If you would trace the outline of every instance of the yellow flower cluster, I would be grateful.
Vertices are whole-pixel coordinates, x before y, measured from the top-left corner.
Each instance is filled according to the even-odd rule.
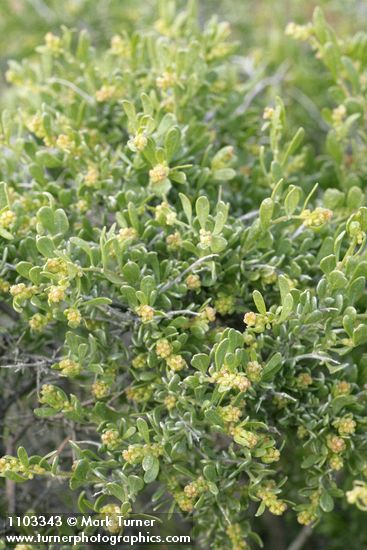
[[[167,236],[166,239],[167,246],[169,250],[178,250],[182,245],[182,239],[180,234],[177,230],[176,232]]]
[[[99,173],[97,167],[93,165],[88,165],[88,170],[84,177],[84,182],[86,186],[91,187],[95,186],[95,185],[98,181],[99,177]]]
[[[139,133],[133,137],[129,138],[128,144],[129,148],[133,151],[140,152],[144,150],[148,142],[146,135],[142,133]]]
[[[204,229],[200,229],[199,236],[200,234],[200,243],[204,248],[208,248],[212,245],[212,241],[213,237],[212,232]]]
[[[167,179],[169,174],[169,168],[166,164],[160,163],[155,166],[149,171],[149,175],[151,183],[153,184],[157,184],[161,183]]]
[[[300,512],[297,516],[297,521],[302,525],[309,525],[315,521],[317,520],[317,515],[313,507],[310,507]]]
[[[149,400],[153,392],[153,388],[145,386],[146,387],[131,387],[131,386],[125,390],[127,398],[131,401],[140,402],[144,402]]]
[[[119,434],[117,430],[110,429],[103,433],[101,437],[102,443],[110,450],[115,450],[119,445],[121,441],[120,435]]]
[[[332,470],[337,471],[341,470],[343,468],[344,464],[343,460],[342,459],[339,455],[332,455],[329,460],[329,464]]]
[[[147,366],[147,355],[143,353],[141,353],[135,357],[132,361],[132,364],[134,368],[138,369],[143,368]]]
[[[230,425],[228,429],[229,434],[233,437],[238,444],[242,445],[251,449],[257,445],[259,441],[259,436],[256,434],[239,426]]]
[[[156,78],[156,83],[157,87],[163,90],[167,90],[167,89],[172,87],[176,84],[177,80],[177,76],[172,72],[164,71],[162,75]]]
[[[67,318],[68,324],[71,328],[75,328],[79,326],[81,322],[82,318],[81,314],[79,310],[75,308],[69,308],[64,311],[64,315],[65,314]]]
[[[92,386],[91,391],[94,396],[98,399],[102,399],[106,397],[109,393],[110,391],[110,387],[104,382],[100,381],[96,381]]]
[[[123,459],[130,464],[136,464],[141,463],[145,456],[151,455],[157,458],[163,454],[163,447],[158,444],[144,444],[146,445],[138,444],[132,444],[134,445],[129,445],[128,449],[123,451],[122,454]]]
[[[200,313],[200,318],[203,320],[210,322],[214,322],[216,319],[216,309],[210,306],[206,306]]]
[[[263,368],[258,361],[249,361],[246,367],[246,372],[247,376],[251,382],[255,382],[255,383],[260,381],[262,376]]]
[[[176,405],[177,401],[176,397],[172,395],[167,395],[164,400],[164,404],[168,410],[169,411],[173,409]]]
[[[61,258],[51,258],[49,259],[48,259],[45,265],[45,270],[46,270],[53,274],[59,275],[60,277],[64,277],[68,275],[68,267],[66,262]]]
[[[191,274],[186,278],[185,283],[186,285],[189,290],[196,290],[200,289],[201,285],[201,281],[199,276],[195,274]]]
[[[141,319],[143,323],[147,323],[153,320],[154,316],[154,310],[151,306],[147,305],[141,305],[136,308],[136,312],[139,316]]]
[[[231,314],[233,312],[235,303],[233,296],[223,294],[219,294],[218,298],[216,299],[214,304],[215,306],[216,311],[221,315]]]
[[[110,100],[113,99],[116,93],[116,87],[111,85],[103,85],[100,89],[96,91],[95,96],[97,101],[100,102],[105,102]]]
[[[171,370],[175,372],[179,371],[183,369],[187,366],[187,364],[185,360],[181,355],[177,354],[171,354],[166,360],[167,365]]]
[[[250,311],[245,314],[243,320],[246,325],[256,333],[260,333],[264,332],[267,327],[267,329],[271,328],[271,321],[268,316],[269,315],[258,314],[254,312]]]
[[[103,518],[108,518],[108,524],[105,529],[111,533],[117,533],[121,530],[119,523],[119,516],[122,516],[119,506],[114,504],[107,504],[100,509],[100,513]]]
[[[118,55],[122,57],[126,57],[129,55],[130,49],[129,45],[125,39],[124,39],[119,35],[114,35],[111,40],[111,45],[110,52],[114,55]]]
[[[282,515],[286,511],[287,507],[286,503],[278,498],[274,491],[274,482],[269,482],[266,486],[262,488],[257,492],[257,496],[261,499],[270,512],[275,515]]]
[[[68,402],[64,400],[63,396],[59,393],[58,388],[50,384],[46,384],[42,386],[40,393],[40,397],[39,399],[40,403],[47,404],[52,407],[62,409],[66,403],[67,405]]]
[[[50,32],[48,32],[45,36],[45,44],[47,49],[54,53],[57,53],[61,51],[61,41],[60,37],[57,36]]]
[[[336,382],[332,389],[332,393],[334,397],[341,395],[347,395],[351,393],[351,384],[346,381],[343,380]]]
[[[193,499],[197,498],[199,496],[204,492],[206,491],[208,487],[207,483],[203,477],[199,476],[195,481],[191,482],[184,487],[184,493],[188,498]]]
[[[350,435],[354,433],[357,425],[356,421],[354,420],[352,415],[345,415],[344,417],[336,419],[333,423],[333,425],[337,428],[339,435],[344,436]]]
[[[245,540],[242,532],[241,527],[238,523],[234,523],[229,525],[226,530],[226,534],[227,534],[231,542],[233,550],[248,550],[249,546]]]
[[[328,447],[333,453],[338,454],[343,452],[346,448],[346,444],[344,440],[340,437],[336,435],[329,435],[327,438],[327,445]]]
[[[327,208],[318,207],[313,211],[308,210],[310,209],[306,209],[302,212],[301,217],[303,220],[304,227],[317,228],[322,226],[326,223],[332,218],[333,212]]]
[[[244,373],[231,373],[227,368],[223,368],[213,374],[210,381],[215,383],[228,389],[236,389],[242,392],[246,392],[251,385],[250,381]]]
[[[217,411],[224,421],[225,422],[234,423],[232,422],[237,422],[240,418],[242,414],[242,412],[240,408],[235,406],[229,405],[228,405],[224,407],[218,407]]]
[[[193,510],[194,506],[193,500],[189,497],[185,495],[186,494],[182,491],[174,491],[173,494],[174,498],[178,505],[181,510],[185,512],[190,512]]]
[[[0,291],[1,293],[5,293],[9,292],[10,287],[10,283],[2,278],[0,278]]]
[[[367,483],[365,482],[356,480],[353,485],[354,485],[352,490],[347,492],[346,495],[347,501],[351,504],[355,504],[360,509],[367,512]]]
[[[10,293],[13,297],[24,301],[25,300],[29,299],[34,295],[37,290],[37,288],[33,286],[28,287],[23,283],[18,283],[20,284],[12,285],[9,290]]]
[[[156,346],[156,353],[158,357],[163,358],[168,358],[171,354],[173,349],[171,345],[167,339],[161,339],[157,341]]]
[[[27,466],[23,465],[19,459],[17,458],[6,455],[6,456],[0,458],[0,474],[3,474],[7,472],[12,472],[20,474],[29,479],[33,479],[34,475],[43,475],[46,471],[45,469],[37,465],[31,465]]]
[[[301,388],[306,388],[312,384],[313,382],[312,376],[308,373],[307,372],[303,372],[298,375],[296,379],[297,385]]]
[[[129,240],[133,240],[137,238],[138,237],[138,233],[137,232],[134,228],[127,227],[119,229],[119,233],[117,239],[122,244]]]
[[[9,210],[6,210],[0,214],[0,226],[4,228],[10,227],[15,221],[16,219],[16,215],[13,211]]]
[[[40,313],[36,313],[30,318],[29,323],[30,329],[36,332],[37,331],[42,331],[45,326],[46,326],[48,322],[48,318]]]
[[[64,286],[51,286],[48,290],[48,300],[50,304],[55,304],[59,303],[64,300],[66,295]]]
[[[62,376],[71,377],[77,376],[80,372],[81,368],[80,364],[71,359],[67,358],[60,361],[58,366],[61,371],[62,375]]]
[[[312,29],[312,25],[309,24],[305,25],[300,25],[293,22],[291,22],[286,26],[285,33],[286,35],[291,37],[297,40],[303,41],[307,41],[312,35],[313,30]]]
[[[75,149],[76,145],[75,141],[69,136],[65,134],[61,134],[57,137],[56,142],[56,144],[57,148],[66,153],[70,153]]]
[[[280,459],[280,451],[273,447],[271,447],[266,450],[266,454],[261,457],[261,461],[266,464],[268,464],[279,461]]]

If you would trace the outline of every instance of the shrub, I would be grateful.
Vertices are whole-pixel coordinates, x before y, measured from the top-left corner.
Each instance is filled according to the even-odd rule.
[[[48,34],[35,60],[11,64],[7,75],[20,108],[17,113],[3,113],[2,124],[1,186],[2,292],[15,311],[6,337],[11,343],[4,359],[16,368],[37,367],[38,376],[36,417],[46,422],[56,418],[74,426],[73,461],[59,464],[55,454],[29,456],[21,446],[16,459],[6,455],[0,462],[0,474],[11,481],[24,481],[36,476],[67,478],[73,491],[84,489],[79,498],[79,509],[100,511],[110,504],[121,506],[121,513],[128,516],[140,494],[158,509],[178,510],[195,518],[194,533],[200,544],[216,548],[247,548],[259,542],[257,517],[267,511],[276,516],[285,514],[303,525],[313,525],[334,509],[334,502],[346,501],[366,509],[366,430],[367,336],[365,286],[367,213],[364,182],[366,36],[362,33],[348,41],[338,40],[317,10],[309,27],[288,26],[288,33],[309,41],[332,73],[336,85],[330,90],[336,106],[324,113],[330,127],[324,153],[313,161],[303,129],[287,128],[285,108],[280,98],[265,110],[257,128],[250,128],[242,101],[248,85],[231,58],[236,46],[229,41],[229,25],[212,20],[201,29],[193,5],[177,15],[170,9],[149,32],[113,36],[109,50],[97,56],[85,33]],[[11,381],[12,368],[2,376]]]

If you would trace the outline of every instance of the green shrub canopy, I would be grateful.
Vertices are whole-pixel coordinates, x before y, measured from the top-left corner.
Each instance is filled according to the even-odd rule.
[[[367,368],[367,335],[365,281],[367,270],[366,238],[367,216],[363,187],[366,175],[365,144],[367,37],[361,33],[350,39],[339,40],[317,9],[312,25],[288,25],[287,33],[310,44],[331,74],[330,103],[323,116],[328,126],[327,138],[315,157],[315,138],[288,124],[280,97],[264,111],[235,57],[236,45],[229,41],[229,25],[212,20],[201,29],[193,7],[177,15],[168,11],[149,31],[115,35],[104,55],[96,54],[85,31],[77,35],[66,29],[58,36],[48,33],[35,59],[11,63],[7,74],[19,109],[2,113],[0,212],[2,263],[0,285],[4,301],[14,307],[2,336],[9,344],[2,363],[38,372],[36,416],[44,423],[59,419],[74,427],[73,462],[53,460],[57,455],[31,456],[20,446],[17,457],[0,458],[0,474],[11,481],[24,481],[36,476],[66,478],[78,494],[80,511],[120,511],[128,518],[140,494],[151,500],[151,509],[178,511],[195,517],[195,537],[212,548],[248,548],[259,542],[256,519],[266,510],[275,515],[296,516],[301,525],[315,524],[334,508],[334,501],[367,509],[366,398]],[[0,374],[7,383],[20,372],[4,368]]]

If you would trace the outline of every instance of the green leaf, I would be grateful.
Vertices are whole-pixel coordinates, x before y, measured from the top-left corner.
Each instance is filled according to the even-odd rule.
[[[150,441],[149,430],[147,422],[142,418],[138,418],[137,421],[137,426],[139,433],[146,443],[149,444]]]
[[[353,332],[353,342],[355,346],[358,346],[367,343],[367,325],[361,324],[357,326],[357,327]]]
[[[128,261],[125,265],[122,270],[122,273],[127,282],[133,285],[137,283],[139,281],[140,277],[140,269],[138,265],[134,262],[130,261]]]
[[[166,135],[165,140],[165,146],[167,161],[169,162],[174,156],[178,150],[180,146],[181,137],[181,133],[178,127],[174,126],[174,127],[170,128]]]
[[[220,201],[217,206],[217,212],[215,218],[215,223],[213,231],[213,235],[218,235],[222,231],[227,220],[228,216],[229,205],[227,205],[221,201]]]
[[[222,169],[216,170],[213,172],[213,176],[214,180],[221,181],[229,181],[233,179],[236,175],[236,171],[230,168],[224,168]]]
[[[2,182],[0,182],[0,211],[1,211],[9,207],[9,200],[8,196],[7,187],[6,183]]]
[[[272,356],[265,366],[262,373],[262,381],[267,382],[271,381],[277,373],[278,372],[279,372],[282,367],[282,356],[280,352],[277,352],[276,354]]]
[[[145,472],[152,468],[152,467],[154,463],[154,456],[152,455],[147,455],[143,457],[142,465],[143,469]]]
[[[201,196],[197,199],[195,207],[197,216],[201,227],[202,228],[206,229],[205,228],[208,217],[209,216],[210,208],[209,202],[206,196]]]
[[[265,315],[267,312],[266,304],[262,295],[258,290],[254,290],[253,293],[253,299],[256,306],[260,314]]]
[[[195,368],[203,373],[205,373],[206,372],[208,368],[210,363],[210,359],[208,355],[201,353],[194,355],[191,361],[191,365]]]
[[[18,263],[15,268],[17,272],[18,273],[23,277],[28,279],[29,277],[29,273],[33,266],[30,262],[29,262],[22,261]]]
[[[278,278],[278,284],[281,296],[281,303],[284,304],[285,297],[290,293],[290,288],[289,279],[283,275],[281,273]]]
[[[348,281],[343,272],[339,270],[335,269],[329,274],[328,279],[329,283],[331,284],[334,289],[340,289],[344,288],[348,285]]]
[[[82,303],[82,307],[87,307],[85,306],[92,307],[96,307],[104,305],[108,305],[112,303],[112,299],[105,297],[97,297],[89,300],[87,300]]]
[[[0,227],[0,236],[7,240],[12,240],[14,238],[12,234],[4,228],[2,227]]]
[[[147,470],[145,472],[144,476],[144,480],[147,484],[152,482],[157,478],[159,471],[159,462],[158,458],[154,457],[152,457],[153,461],[151,467]]]
[[[292,216],[292,215],[295,211],[300,201],[301,197],[301,191],[298,187],[291,185],[289,191],[285,198],[285,210],[288,217]]]
[[[293,309],[294,300],[293,299],[292,294],[288,293],[284,298],[283,302],[282,303],[282,310],[279,318],[278,319],[278,323],[282,323],[283,322],[288,318],[291,313]]]
[[[183,194],[181,193],[179,193],[180,201],[181,199],[182,206],[188,222],[191,226],[192,216],[192,208],[190,200]]]
[[[332,497],[328,492],[324,491],[321,495],[320,500],[320,505],[321,509],[325,512],[331,512],[334,508],[334,501]]]
[[[268,229],[269,226],[271,221],[274,209],[274,203],[273,201],[270,197],[263,200],[260,206],[260,210],[259,213],[260,217],[260,221],[262,229]]]
[[[36,238],[36,245],[39,252],[45,257],[50,258],[54,258],[56,253],[54,244],[51,238],[45,236],[41,236]]]
[[[217,472],[215,466],[212,464],[206,464],[208,465],[204,466],[203,471],[204,476],[208,481],[215,482],[217,479]]]
[[[342,409],[347,406],[352,405],[356,402],[356,397],[353,395],[341,395],[334,398],[331,403],[332,410],[334,415],[335,415],[339,414]]]
[[[297,131],[295,135],[291,141],[286,151],[282,161],[282,166],[286,166],[285,165],[289,157],[294,154],[301,144],[304,138],[305,132],[303,128],[302,127],[297,130]]]
[[[224,363],[224,359],[228,348],[229,342],[228,338],[226,338],[220,342],[217,347],[215,353],[215,364],[217,368],[221,368],[222,367]]]
[[[213,425],[217,426],[224,427],[224,422],[222,418],[215,410],[211,409],[206,411],[205,412],[205,417],[208,422]]]
[[[55,231],[54,214],[52,209],[48,206],[43,206],[45,207],[41,207],[37,214],[37,218],[44,228],[48,230],[49,232],[54,233]]]
[[[210,247],[212,252],[217,254],[221,252],[226,249],[227,244],[227,240],[221,236],[215,235],[213,235],[212,240],[211,247]]]
[[[69,227],[69,224],[68,219],[63,209],[57,209],[54,214],[54,219],[55,229],[56,233],[64,234],[68,231]]]
[[[326,274],[329,274],[335,269],[336,265],[336,258],[334,254],[331,254],[321,259],[320,263],[320,267],[322,271]]]
[[[144,487],[144,483],[142,479],[135,475],[130,475],[128,478],[128,484],[130,492],[134,494],[139,493]]]
[[[17,451],[17,454],[20,461],[25,468],[28,468],[29,464],[29,459],[26,450],[23,448],[25,447],[20,446]]]
[[[121,294],[127,301],[130,307],[133,308],[137,307],[138,303],[138,301],[136,296],[136,292],[133,287],[126,285],[124,285],[120,287]]]

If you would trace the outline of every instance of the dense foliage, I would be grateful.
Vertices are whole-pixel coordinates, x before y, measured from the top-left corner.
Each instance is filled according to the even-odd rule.
[[[367,34],[361,32],[349,39],[338,38],[317,9],[310,25],[288,24],[286,35],[309,43],[327,72],[328,95],[323,113],[325,133],[317,137],[293,126],[299,117],[291,112],[289,125],[281,98],[266,107],[253,103],[257,93],[238,59],[228,24],[213,19],[201,28],[194,3],[178,14],[172,4],[149,31],[116,34],[103,55],[93,50],[87,32],[48,33],[35,59],[10,63],[7,75],[18,110],[2,112],[0,214],[2,311],[5,319],[2,337],[3,418],[14,399],[14,386],[38,399],[34,414],[49,429],[56,422],[60,439],[40,457],[35,443],[29,454],[22,446],[0,459],[0,473],[9,483],[25,481],[24,489],[33,477],[65,479],[79,495],[79,510],[107,511],[107,505],[118,506],[126,516],[138,509],[139,499],[150,500],[151,510],[178,510],[193,517],[198,548],[255,548],[263,531],[259,518],[264,512],[303,525],[316,525],[335,533],[327,518],[335,507],[367,509],[367,441],[366,437],[367,331],[365,282],[367,273],[365,184]],[[63,459],[64,439],[71,439],[72,455]],[[357,528],[354,540],[367,543]],[[33,406],[23,401],[23,414]]]

